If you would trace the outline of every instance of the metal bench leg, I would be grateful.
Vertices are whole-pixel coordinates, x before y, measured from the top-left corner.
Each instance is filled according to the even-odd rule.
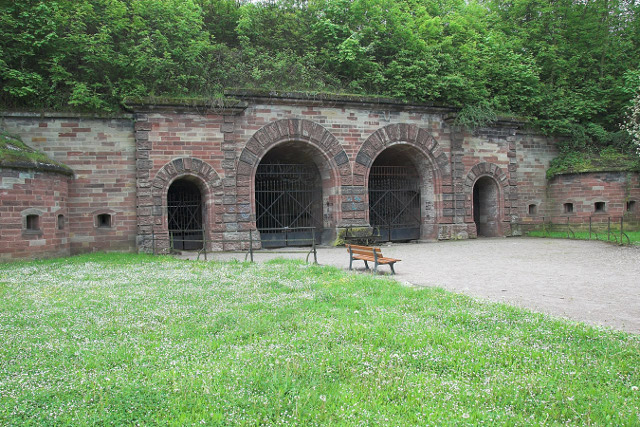
[[[365,260],[364,261],[365,265],[365,269],[368,270],[369,270],[368,262]]]
[[[349,254],[350,258],[350,261],[349,270],[352,270],[353,254],[352,249],[350,245],[348,245]]]
[[[390,267],[393,275],[395,275],[396,274],[394,268],[394,263],[390,263]]]
[[[377,252],[376,252],[374,248],[373,252],[375,264],[374,269],[374,273],[377,274],[378,260]]]

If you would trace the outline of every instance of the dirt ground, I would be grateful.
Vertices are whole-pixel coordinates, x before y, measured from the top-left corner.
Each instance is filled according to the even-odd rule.
[[[539,312],[640,334],[640,247],[621,247],[601,242],[554,239],[519,238],[496,238],[443,242],[382,245],[383,255],[403,260],[396,265],[396,280],[417,286],[437,286],[452,291],[490,300],[512,304]],[[348,268],[348,254],[344,248],[318,248],[318,260],[320,264]],[[304,259],[304,254],[272,254],[267,252],[256,254],[256,261],[286,256]],[[213,254],[212,259],[243,259],[243,255]],[[363,262],[357,262],[358,270],[364,270]],[[381,270],[388,274],[389,266],[381,266]]]

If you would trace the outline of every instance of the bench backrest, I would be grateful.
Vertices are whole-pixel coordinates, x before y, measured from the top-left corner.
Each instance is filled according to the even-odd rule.
[[[354,254],[361,255],[368,255],[373,256],[374,252],[375,251],[380,258],[382,256],[381,249],[377,247],[373,247],[354,245],[346,245],[347,249],[347,251],[349,251]]]

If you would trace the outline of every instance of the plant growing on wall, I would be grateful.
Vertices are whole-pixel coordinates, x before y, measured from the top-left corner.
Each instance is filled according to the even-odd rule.
[[[636,152],[640,157],[640,87],[639,87],[633,100],[632,104],[629,108],[627,112],[626,118],[621,127],[629,134],[633,141],[636,147]]]

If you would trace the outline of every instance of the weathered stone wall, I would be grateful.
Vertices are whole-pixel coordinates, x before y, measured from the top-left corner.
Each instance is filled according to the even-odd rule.
[[[287,139],[299,140],[312,145],[317,153],[318,163],[333,170],[333,188],[329,195],[328,206],[329,225],[335,227],[368,225],[368,173],[375,158],[388,147],[398,144],[406,144],[416,151],[415,160],[419,169],[433,176],[434,185],[439,188],[432,200],[424,201],[441,209],[436,221],[447,223],[452,221],[452,212],[442,213],[442,194],[451,192],[449,160],[450,129],[443,119],[443,113],[434,109],[406,107],[402,105],[381,105],[353,102],[300,102],[297,106],[257,99],[252,101],[244,112],[237,116],[237,129],[236,133],[240,155],[238,165],[238,191],[253,196],[253,174],[260,159],[270,148]],[[423,231],[424,238],[436,238],[435,232]]]
[[[68,209],[70,250],[72,254],[102,250],[135,250],[136,219],[135,152],[132,120],[127,118],[113,119],[91,118],[75,115],[50,114],[43,116],[32,114],[5,114],[2,119],[3,126],[7,131],[20,135],[26,144],[45,153],[51,158],[67,165],[75,171],[75,177],[69,182]],[[111,214],[111,227],[100,227],[96,217],[101,214]]]
[[[233,123],[225,124],[225,116],[217,114],[188,114],[170,113],[166,114],[137,114],[135,128],[137,177],[136,175],[137,196],[138,245],[148,251],[154,244],[159,251],[167,250],[169,244],[168,227],[166,214],[167,192],[172,182],[177,178],[188,176],[196,180],[203,193],[205,204],[204,225],[208,232],[207,240],[212,241],[221,241],[227,225],[235,223],[236,204],[234,187],[235,183],[232,178],[235,155],[228,156],[224,153],[234,151],[234,144],[225,141],[233,133]],[[228,171],[230,176],[223,173],[224,183],[217,171]]]
[[[543,216],[551,215],[556,207],[548,201],[546,172],[552,159],[558,155],[557,150],[551,139],[528,132],[519,133],[517,144],[518,195],[520,201],[519,212],[520,218],[525,222],[537,221]]]
[[[54,173],[37,171],[0,168],[0,260],[23,259],[31,259],[60,256],[68,256],[70,252],[69,235],[68,192],[69,177]],[[27,229],[27,217],[30,215],[36,216],[36,226],[31,229]]]
[[[586,222],[590,216],[593,221],[607,221],[609,217],[617,220],[623,216],[628,220],[637,220],[640,213],[638,207],[640,200],[640,174],[636,173],[616,172],[591,173],[560,175],[553,178],[548,184],[547,215],[551,217],[564,217],[573,222]],[[566,212],[565,204],[572,204],[572,212]],[[596,206],[596,203],[604,203],[599,210]]]
[[[496,218],[492,222],[496,223],[495,235],[510,235],[510,223],[517,215],[518,196],[517,191],[516,127],[517,123],[505,122],[494,128],[480,128],[472,134],[467,134],[462,142],[459,158],[462,165],[461,181],[464,185],[457,189],[458,205],[460,200],[464,201],[464,222],[469,225],[471,238],[476,235],[473,213],[473,190],[476,183],[480,178],[486,177],[491,179],[495,182],[497,198],[495,208]]]
[[[136,128],[139,243],[144,246],[150,245],[149,235],[166,235],[166,193],[173,180],[185,176],[195,177],[204,185],[207,210],[206,221],[210,241],[246,239],[246,230],[255,228],[254,178],[257,165],[269,150],[284,143],[299,142],[297,148],[313,158],[323,177],[324,227],[331,231],[326,240],[330,240],[336,228],[368,224],[368,208],[367,180],[372,161],[383,151],[392,145],[403,144],[415,149],[417,165],[433,194],[424,200],[423,210],[434,213],[425,217],[422,233],[424,238],[437,238],[440,224],[453,224],[454,207],[443,207],[443,197],[453,198],[449,157],[450,149],[450,127],[443,118],[443,113],[432,108],[341,102],[296,102],[250,98],[245,106],[222,110],[217,114],[203,114],[166,107],[137,106]]]
[[[284,96],[265,97],[240,93],[234,102],[220,108],[190,107],[175,105],[136,105],[130,118],[106,119],[61,115],[4,114],[2,127],[21,136],[28,144],[74,169],[76,175],[68,181],[67,213],[68,253],[102,250],[155,250],[163,253],[169,248],[167,192],[176,179],[185,179],[198,185],[205,203],[203,220],[209,249],[246,249],[249,230],[256,229],[255,173],[262,159],[275,147],[289,158],[304,157],[316,166],[321,176],[324,241],[329,243],[341,227],[370,225],[368,182],[372,165],[382,154],[411,161],[420,179],[421,239],[450,239],[475,237],[480,230],[476,228],[474,188],[486,198],[482,216],[491,235],[511,235],[514,223],[562,213],[563,203],[571,199],[577,216],[593,213],[595,201],[605,202],[607,215],[637,215],[625,212],[628,201],[638,201],[638,176],[602,174],[588,178],[560,177],[548,184],[544,175],[551,159],[557,154],[552,140],[517,128],[523,123],[505,120],[472,133],[454,126],[450,118],[451,109],[399,103],[386,100],[364,101],[351,98],[313,99]],[[9,229],[17,227],[16,218],[2,220]],[[51,208],[24,197],[35,208]],[[12,199],[3,199],[3,209],[11,207]],[[27,194],[32,181],[19,189]],[[108,215],[107,227],[100,215]]]

